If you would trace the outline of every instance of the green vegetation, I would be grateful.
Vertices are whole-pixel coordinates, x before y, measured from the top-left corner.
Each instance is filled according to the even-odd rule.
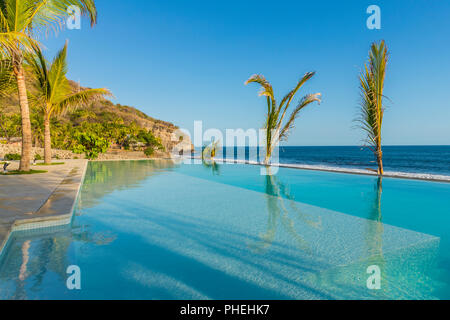
[[[12,137],[17,137],[21,135],[21,119],[20,114],[17,114],[7,115],[3,113],[0,113],[0,135],[6,139],[7,140],[2,140],[2,142],[8,143]]]
[[[21,155],[19,154],[7,154],[4,156],[4,160],[9,161],[17,161],[21,159]]]
[[[152,147],[148,147],[144,150],[144,154],[149,157],[153,155],[155,151],[156,150]]]
[[[300,88],[309,80],[314,76],[315,72],[308,72],[299,81],[294,89],[292,90],[284,97],[278,106],[276,102],[273,89],[270,83],[261,75],[254,75],[247,80],[244,84],[255,83],[261,85],[260,96],[265,96],[267,100],[267,112],[265,125],[264,129],[266,130],[266,154],[264,162],[267,166],[269,164],[274,148],[278,145],[280,141],[287,140],[289,132],[294,126],[295,120],[302,109],[311,103],[316,102],[320,103],[320,93],[310,94],[303,97],[292,112],[285,123],[284,119],[292,101]]]
[[[151,148],[155,151],[164,149],[159,138],[155,137],[152,131],[139,126],[130,113],[126,113],[122,114],[113,112],[116,107],[110,105],[109,101],[99,101],[95,107],[86,106],[79,109],[67,111],[65,115],[52,118],[50,122],[52,129],[51,142],[53,148],[72,151],[77,154],[86,153],[87,158],[93,159],[113,145],[124,150],[138,149],[143,150]],[[32,121],[33,134],[33,139],[36,146],[43,145],[44,139],[44,125],[43,121]],[[16,129],[20,131],[20,124],[17,129],[15,125],[16,114],[1,116],[8,121],[3,122],[5,129],[9,132],[14,132]],[[41,114],[38,108],[32,108],[31,119],[39,119]],[[5,138],[15,137],[14,133]],[[112,106],[112,111],[101,111],[111,108]],[[130,107],[126,107],[131,111],[135,110]]]
[[[369,65],[365,65],[365,69],[360,76],[360,89],[361,93],[360,114],[358,121],[363,129],[367,134],[366,142],[368,147],[374,154],[376,158],[378,167],[378,175],[382,176],[384,172],[382,159],[383,155],[381,145],[381,130],[383,121],[384,109],[383,98],[384,82],[386,74],[386,68],[388,60],[387,48],[383,40],[378,44],[373,42],[369,56]]]
[[[104,88],[98,89],[79,89],[74,92],[69,81],[66,77],[67,71],[67,42],[61,51],[60,50],[51,64],[49,65],[45,59],[39,47],[35,47],[33,54],[27,55],[27,61],[33,73],[33,85],[35,89],[35,94],[30,94],[32,105],[42,112],[44,125],[44,161],[47,165],[51,163],[51,137],[50,120],[53,115],[61,114],[71,107],[75,107],[82,104],[86,104],[105,95],[111,95],[110,91]],[[107,148],[106,142],[101,141],[91,142],[96,137],[84,137],[85,133],[83,133],[81,138],[79,138],[81,145],[88,145],[86,152],[88,152],[88,158],[97,157],[98,152],[105,152]]]
[[[2,70],[0,85],[1,91],[5,92],[14,87],[17,88],[19,103],[21,111],[22,145],[22,158],[20,164],[20,171],[29,171],[32,151],[32,136],[26,76],[24,61],[24,55],[38,47],[39,43],[35,39],[38,32],[46,32],[50,30],[57,30],[63,25],[64,19],[68,17],[67,7],[71,5],[76,5],[80,10],[81,14],[89,17],[92,25],[96,23],[97,15],[95,5],[93,0],[57,0],[53,1],[41,0],[1,0],[0,5],[0,13],[1,19],[0,28],[0,50],[2,62],[8,62]]]
[[[96,134],[92,132],[77,132],[75,138],[77,143],[74,147],[73,151],[76,153],[85,153],[88,159],[94,159],[98,157],[99,153],[105,153],[108,147],[108,143],[107,140]]]
[[[0,175],[24,175],[37,174],[46,173],[49,171],[41,170],[32,170],[26,171],[16,170],[12,170],[14,171],[9,171],[6,173],[0,172]]]
[[[104,99],[104,95],[112,95],[107,89],[82,88],[66,78],[67,70],[67,43],[50,64],[46,61],[41,50],[41,45],[36,39],[39,32],[53,30],[57,32],[68,16],[67,8],[72,5],[79,7],[82,15],[88,17],[92,27],[97,21],[97,11],[93,0],[0,0],[0,100],[0,136],[4,137],[0,143],[19,142],[11,139],[22,136],[22,157],[13,159],[20,160],[20,171],[30,171],[32,144],[36,147],[44,147],[44,163],[51,163],[51,148],[70,150],[78,154],[85,153],[87,158],[93,159],[113,145],[117,148],[128,150],[143,150],[146,155],[153,155],[156,150],[164,150],[160,140],[153,135],[152,129],[176,128],[172,124],[151,118],[140,111],[129,106],[116,105]],[[37,154],[35,160],[41,160],[41,156]]]

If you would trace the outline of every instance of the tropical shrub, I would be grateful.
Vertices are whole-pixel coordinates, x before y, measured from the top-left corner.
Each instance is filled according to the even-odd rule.
[[[4,156],[4,160],[10,161],[21,160],[21,155],[19,154],[7,154]]]
[[[147,147],[151,147],[154,149],[163,150],[165,149],[161,143],[161,140],[153,135],[154,134],[150,131],[140,130],[136,137],[139,142],[144,142]]]
[[[78,132],[75,137],[77,141],[77,146],[71,150],[75,153],[85,153],[88,159],[96,159],[100,153],[106,152],[109,146],[109,144],[107,140],[99,136],[92,132]]]
[[[51,140],[52,148],[64,150],[70,150],[76,154],[82,154],[86,152],[86,145],[91,143],[84,142],[80,143],[81,136],[84,132],[91,138],[97,137],[104,140],[98,143],[101,145],[107,143],[107,147],[103,148],[97,149],[97,154],[106,151],[110,145],[115,144],[124,149],[128,149],[139,144],[143,150],[149,147],[153,147],[154,151],[159,150],[164,150],[161,140],[153,134],[150,130],[139,127],[135,122],[125,124],[122,118],[118,117],[114,118],[108,114],[108,120],[113,119],[113,121],[108,122],[96,114],[80,108],[69,115],[70,121],[66,121],[57,117],[52,117],[51,122],[52,133]],[[44,124],[38,109],[33,109],[31,114],[34,140],[35,146],[43,146]],[[6,138],[18,136],[17,131],[20,130],[20,120],[18,123],[16,115],[3,115],[4,121],[0,124],[4,124],[4,128],[8,134]],[[4,135],[1,128],[0,136]]]
[[[150,146],[148,147],[144,150],[144,154],[147,156],[151,156],[153,155],[155,151],[154,147]]]

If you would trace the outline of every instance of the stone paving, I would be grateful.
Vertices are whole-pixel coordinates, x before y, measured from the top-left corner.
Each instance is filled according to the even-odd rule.
[[[64,165],[44,166],[33,166],[32,169],[37,170],[44,170],[48,171],[47,173],[27,175],[9,175],[11,176],[0,175],[0,253],[12,231],[36,228],[67,223],[71,220],[73,208],[82,182],[87,165],[87,160],[64,160]],[[13,162],[8,169],[13,170],[17,169],[19,163]]]

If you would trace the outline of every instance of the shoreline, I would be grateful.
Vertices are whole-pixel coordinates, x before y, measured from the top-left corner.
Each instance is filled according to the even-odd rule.
[[[277,163],[273,163],[269,166],[275,167],[296,169],[305,170],[349,174],[377,177],[378,175],[375,173],[365,169],[356,169],[340,167],[336,167],[317,165],[295,164]],[[450,183],[450,176],[433,174],[421,173],[393,172],[391,171],[385,171],[384,178],[390,178],[405,179],[436,182]],[[244,164],[260,166],[264,166],[264,164],[260,162],[248,160],[230,159],[214,159],[218,162],[229,163]],[[201,157],[187,157],[183,159],[201,160]]]

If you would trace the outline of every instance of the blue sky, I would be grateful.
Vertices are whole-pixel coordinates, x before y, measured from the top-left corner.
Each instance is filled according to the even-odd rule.
[[[360,145],[363,135],[352,120],[356,117],[359,96],[358,85],[358,74],[366,60],[371,42],[386,39],[390,54],[385,93],[390,99],[385,116],[383,137],[385,145],[430,144],[450,144],[450,100],[448,96],[450,81],[450,1],[404,0],[386,1],[342,0],[292,1],[236,0],[222,1],[178,0],[142,1],[96,0],[100,21],[92,30],[84,20],[81,30],[67,30],[43,40],[49,59],[69,38],[69,77],[85,86],[110,88],[116,96],[115,102],[136,107],[153,117],[172,122],[191,131],[195,120],[202,120],[205,128],[260,128],[264,121],[265,101],[257,96],[257,86],[244,86],[244,81],[254,73],[261,73],[273,84],[278,100],[289,91],[306,71],[317,71],[316,75],[303,89],[301,94],[321,92],[324,100],[320,106],[311,106],[303,111],[288,141],[288,145]],[[375,4],[381,7],[381,30],[369,30],[366,26],[367,6]]]

